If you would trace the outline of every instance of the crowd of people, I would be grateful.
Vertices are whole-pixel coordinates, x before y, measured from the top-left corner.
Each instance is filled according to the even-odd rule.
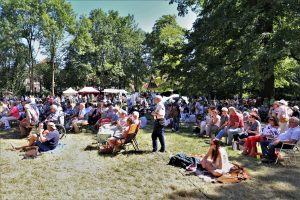
[[[221,101],[213,100],[209,101],[205,98],[191,98],[187,100],[179,97],[169,99],[164,102],[162,96],[154,94],[142,94],[134,93],[129,97],[101,96],[97,97],[93,96],[57,97],[36,98],[32,96],[24,96],[19,99],[15,98],[2,98],[0,104],[0,126],[6,130],[11,128],[10,121],[19,121],[20,137],[28,137],[28,144],[13,148],[20,149],[28,146],[37,145],[43,151],[54,150],[59,141],[59,134],[55,124],[63,124],[68,131],[79,133],[81,125],[87,125],[97,130],[104,124],[108,123],[115,126],[120,133],[108,139],[107,142],[111,148],[124,142],[129,132],[136,132],[140,128],[145,128],[148,122],[147,113],[153,117],[154,121],[152,136],[152,152],[158,151],[157,138],[160,142],[160,152],[166,152],[164,129],[168,127],[175,132],[180,131],[180,123],[193,123],[197,126],[193,131],[201,137],[211,138],[211,148],[202,165],[216,175],[222,173],[222,159],[225,153],[219,149],[222,138],[226,138],[225,144],[232,145],[233,149],[240,149],[244,155],[249,155],[254,157],[258,154],[257,149],[257,143],[261,143],[262,156],[266,162],[274,162],[276,158],[275,149],[283,143],[288,148],[288,143],[293,144],[300,140],[299,115],[299,107],[295,105],[289,105],[286,100],[272,101],[271,107],[265,102],[261,101],[229,100]],[[33,127],[37,127],[38,133],[32,133]]]

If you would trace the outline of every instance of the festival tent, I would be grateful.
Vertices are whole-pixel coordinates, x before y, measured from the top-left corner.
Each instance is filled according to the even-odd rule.
[[[69,88],[63,92],[63,95],[68,96],[76,95],[78,92],[73,89],[71,87]]]
[[[96,94],[100,93],[98,90],[92,87],[85,87],[78,91],[79,94]]]
[[[104,89],[104,91],[102,92],[106,93],[121,94],[127,94],[128,92],[123,89]]]

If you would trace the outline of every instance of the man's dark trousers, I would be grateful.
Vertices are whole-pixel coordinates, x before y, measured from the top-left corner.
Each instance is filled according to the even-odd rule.
[[[155,119],[154,126],[152,134],[152,139],[153,151],[157,151],[157,138],[159,139],[161,146],[160,152],[161,151],[165,151],[165,147],[164,132],[164,128],[163,123],[164,125],[164,119],[157,119],[156,121]]]

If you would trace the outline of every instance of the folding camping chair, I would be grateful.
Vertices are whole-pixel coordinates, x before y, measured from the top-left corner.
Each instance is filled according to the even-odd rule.
[[[299,151],[299,146],[300,140],[296,142],[298,143],[292,144],[282,143],[282,145],[280,149],[276,149],[279,151],[277,151],[281,156],[284,160],[286,162],[291,164],[292,165],[296,165],[297,161],[297,156],[300,156],[295,154],[300,153],[296,151]],[[284,148],[284,145],[289,145],[292,147],[288,149]],[[279,156],[278,155],[275,163],[277,164],[279,160]]]

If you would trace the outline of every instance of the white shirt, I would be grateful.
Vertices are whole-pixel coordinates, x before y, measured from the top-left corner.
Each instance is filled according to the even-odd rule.
[[[155,112],[159,113],[157,114],[159,115],[155,116],[155,119],[163,119],[165,116],[165,107],[163,103],[164,102],[159,102],[156,106]]]
[[[274,138],[275,138],[280,134],[279,129],[271,126],[272,125],[267,125],[264,129],[262,135],[265,136],[270,136]]]
[[[296,140],[296,141],[300,140],[300,127],[298,126],[294,128],[290,128],[285,132],[278,136],[278,139],[281,141],[289,141]]]

